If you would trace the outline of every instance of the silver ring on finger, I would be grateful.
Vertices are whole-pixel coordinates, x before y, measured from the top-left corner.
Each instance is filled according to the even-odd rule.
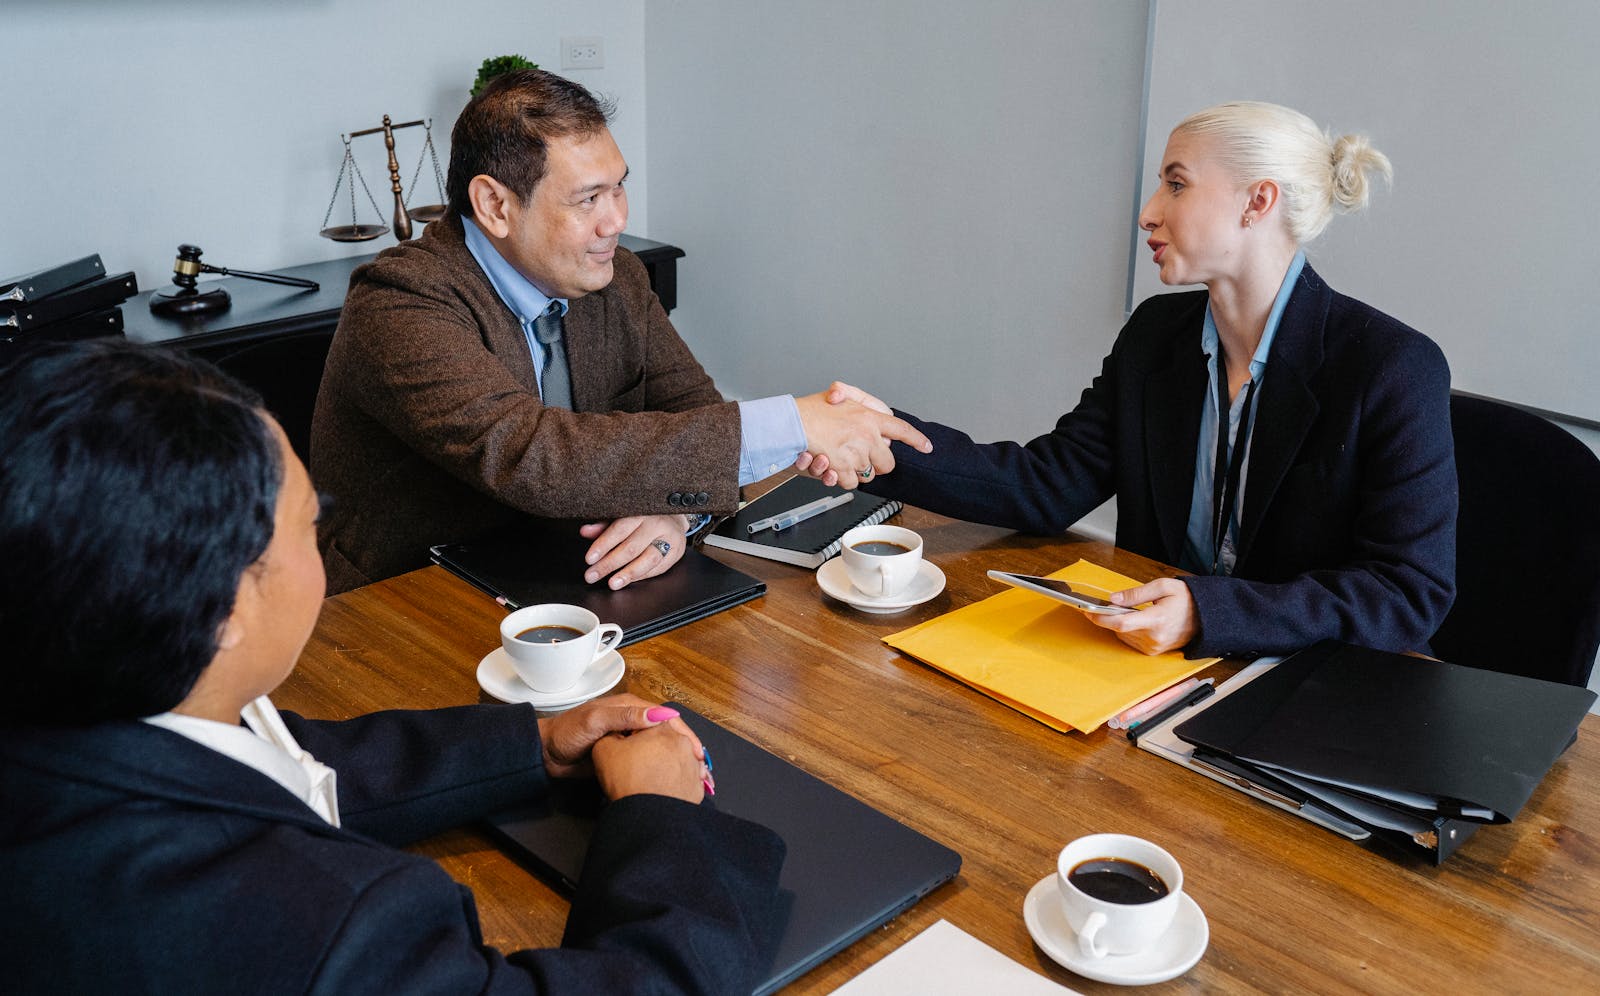
[[[861,482],[869,481],[874,477],[875,471],[870,465],[867,468],[856,471],[856,475]]]
[[[653,542],[652,544],[664,558],[671,553],[672,546],[670,542],[664,539],[660,539]]]

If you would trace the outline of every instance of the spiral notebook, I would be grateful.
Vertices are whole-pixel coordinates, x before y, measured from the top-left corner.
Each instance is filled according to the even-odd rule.
[[[707,545],[811,568],[817,568],[840,551],[844,533],[859,526],[878,524],[899,512],[903,506],[899,501],[871,495],[859,490],[848,492],[808,477],[796,476],[747,504],[736,515],[721,522],[705,540]],[[766,529],[753,534],[748,531],[749,524],[823,498],[848,493],[853,495],[851,501],[783,530]]]

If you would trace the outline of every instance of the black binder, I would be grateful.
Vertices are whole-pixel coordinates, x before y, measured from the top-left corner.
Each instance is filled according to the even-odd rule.
[[[26,331],[115,306],[137,293],[137,281],[132,271],[97,279],[33,301],[0,301],[0,330],[8,334],[15,331]]]
[[[1174,735],[1195,747],[1194,758],[1303,796],[1372,830],[1377,836],[1421,848],[1440,863],[1481,824],[1507,822],[1515,817],[1556,759],[1570,745],[1596,694],[1586,689],[1327,641],[1290,657],[1265,674],[1175,728]]]
[[[122,308],[118,306],[68,318],[22,332],[12,328],[0,326],[0,342],[12,344],[83,339],[121,335],[124,330],[124,319]]]
[[[0,304],[8,304],[12,302],[31,302],[105,275],[105,270],[99,254],[92,254],[85,257],[15,277],[0,279]]]
[[[616,623],[624,629],[620,647],[632,644],[758,597],[766,592],[766,584],[691,549],[665,574],[632,583],[620,591],[612,591],[603,580],[593,585],[584,584],[585,554],[591,542],[578,535],[579,523],[537,520],[499,529],[470,541],[432,546],[432,560],[501,601],[509,609],[549,602],[576,604],[593,611],[602,621]]]

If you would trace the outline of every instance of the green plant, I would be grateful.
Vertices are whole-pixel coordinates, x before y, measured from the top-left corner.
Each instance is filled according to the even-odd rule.
[[[479,68],[475,82],[470,92],[470,96],[475,97],[495,78],[508,72],[521,69],[537,69],[538,65],[519,55],[506,55],[485,59]]]

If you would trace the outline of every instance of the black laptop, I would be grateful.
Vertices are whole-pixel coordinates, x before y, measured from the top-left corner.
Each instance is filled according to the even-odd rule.
[[[620,645],[626,646],[764,595],[765,583],[690,548],[671,570],[614,592],[604,583],[584,584],[585,554],[590,543],[578,534],[578,522],[528,520],[468,541],[432,546],[432,560],[497,599],[509,609],[548,602],[574,603],[592,611],[603,621],[619,624],[624,632]]]
[[[779,882],[786,918],[773,962],[757,994],[774,992],[905,909],[960,871],[961,857],[953,851],[678,704],[673,705],[711,753],[717,780],[717,795],[707,802],[720,810],[770,827],[784,839],[788,851]],[[596,817],[603,800],[594,782],[587,780],[555,780],[549,797],[538,805],[500,814],[489,822],[513,855],[524,857],[537,873],[570,893],[576,885]]]

